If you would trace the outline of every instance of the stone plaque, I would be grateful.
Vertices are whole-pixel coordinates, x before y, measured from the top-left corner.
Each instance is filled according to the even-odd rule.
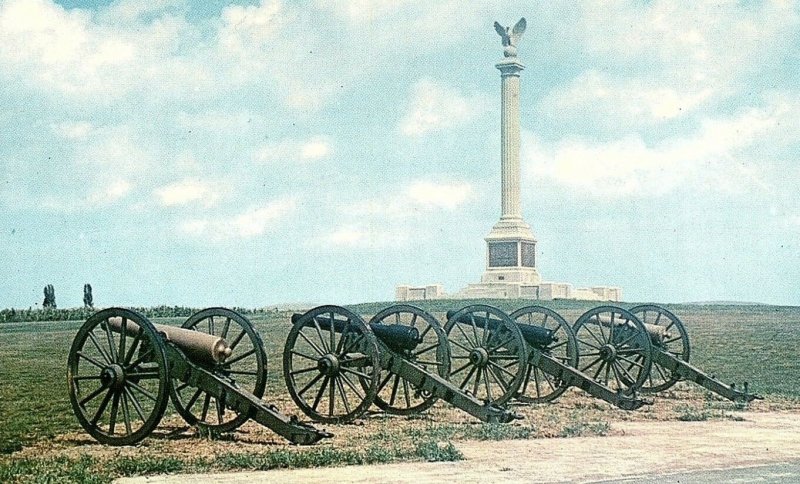
[[[522,267],[535,267],[535,244],[528,242],[521,242],[521,251]]]
[[[495,242],[489,244],[489,267],[514,267],[518,265],[518,261],[517,242]]]

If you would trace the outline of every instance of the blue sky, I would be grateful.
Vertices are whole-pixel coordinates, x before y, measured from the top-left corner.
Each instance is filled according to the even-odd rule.
[[[262,1],[254,2],[0,0],[0,308],[40,305],[43,285],[54,284],[59,307],[81,305],[83,283],[90,282],[98,305],[216,305],[257,307],[292,302],[347,303],[391,299],[397,283],[441,283],[451,292],[479,279],[484,267],[484,237],[499,217],[499,73],[493,66],[503,55],[493,21],[509,25],[526,16],[529,25],[521,43],[523,212],[539,240],[538,267],[545,280],[587,285],[619,285],[628,301],[743,300],[800,306],[800,8],[796,2],[692,1],[510,2],[403,0]]]

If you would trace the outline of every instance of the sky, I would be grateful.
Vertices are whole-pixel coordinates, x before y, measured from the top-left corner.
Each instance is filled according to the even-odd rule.
[[[790,1],[567,1],[347,0],[263,1],[137,0],[105,1],[0,0],[0,307],[38,307],[46,284],[54,284],[58,307],[82,306],[83,284],[90,283],[99,306],[163,305],[264,307],[297,302],[338,304],[392,300],[396,284],[442,284],[449,293],[479,281],[485,267],[485,237],[500,215],[500,76],[494,66],[503,56],[493,21],[509,26],[525,16],[528,27],[520,43],[522,201],[523,214],[538,239],[537,268],[545,281],[620,286],[627,301],[671,302],[736,300],[800,306],[800,4]]]

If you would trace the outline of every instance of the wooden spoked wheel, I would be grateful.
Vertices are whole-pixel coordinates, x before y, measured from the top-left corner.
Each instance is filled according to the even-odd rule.
[[[169,399],[170,378],[162,337],[145,317],[133,311],[120,308],[109,308],[94,314],[80,328],[74,340],[68,356],[68,380],[71,405],[80,424],[89,434],[101,443],[112,445],[133,445],[149,435],[159,424]]]
[[[596,381],[614,390],[626,395],[632,395],[642,387],[649,376],[652,360],[650,337],[641,321],[627,310],[613,306],[602,306],[592,309],[581,315],[573,327],[578,342],[579,358],[579,370],[589,375]]]
[[[519,329],[512,319],[500,309],[485,305],[471,305],[451,314],[445,327],[452,359],[450,380],[466,392],[488,403],[503,405],[516,395],[524,378],[528,360],[527,348]]]
[[[563,317],[554,311],[541,306],[529,306],[517,310],[509,316],[520,325],[531,325],[548,331],[551,336],[549,341],[537,343],[527,342],[531,347],[567,366],[578,368],[578,353],[577,340],[572,328]],[[516,398],[524,403],[544,403],[553,401],[560,396],[568,389],[569,385],[555,377],[546,373],[529,363],[526,372],[525,379]]]
[[[401,325],[417,329],[419,333],[419,342],[416,348],[399,350],[402,357],[428,371],[446,379],[450,371],[450,352],[446,334],[440,323],[433,316],[419,308],[408,305],[396,305],[387,308],[375,315],[369,322],[370,327],[377,324],[388,325]],[[379,383],[375,403],[379,408],[390,414],[407,415],[421,412],[431,407],[437,399],[431,394],[413,386],[400,375],[387,371]]]
[[[374,401],[380,377],[380,367],[379,352],[376,337],[362,318],[348,310],[337,306],[321,306],[295,317],[284,348],[283,359],[284,376],[291,397],[303,412],[316,421],[336,424],[350,422],[363,414]]]
[[[664,332],[663,337],[651,338],[654,351],[664,351],[681,360],[688,362],[690,355],[690,347],[688,334],[681,320],[671,312],[657,305],[640,305],[629,310],[646,325],[652,325],[662,327]],[[679,380],[678,376],[673,375],[671,371],[659,364],[654,359],[650,374],[641,389],[645,393],[653,393],[667,390]]]
[[[247,318],[231,310],[224,308],[209,308],[190,316],[181,327],[220,337],[227,342],[233,353],[223,361],[202,365],[218,377],[226,379],[238,387],[260,398],[264,393],[267,377],[267,357],[261,337]],[[173,377],[171,397],[176,410],[190,425],[195,425],[216,432],[228,432],[234,430],[248,420],[249,416],[226,408],[225,402],[205,391]]]

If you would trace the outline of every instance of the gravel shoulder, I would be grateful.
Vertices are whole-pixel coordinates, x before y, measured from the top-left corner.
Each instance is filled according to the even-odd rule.
[[[457,442],[457,447],[465,456],[464,461],[440,463],[406,463],[382,465],[234,473],[161,476],[121,479],[116,482],[125,484],[207,482],[226,484],[250,482],[291,482],[318,483],[341,482],[369,483],[442,482],[457,476],[460,482],[582,482],[672,474],[705,469],[729,469],[771,464],[800,462],[800,414],[793,412],[731,412],[738,420],[687,422],[625,421],[612,423],[615,432],[613,436],[517,440],[496,442],[474,441]]]

